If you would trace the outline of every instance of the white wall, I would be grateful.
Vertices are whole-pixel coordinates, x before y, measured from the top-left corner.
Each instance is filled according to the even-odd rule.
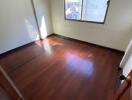
[[[123,69],[123,74],[124,76],[125,74],[126,78],[132,69],[132,39],[130,43],[131,44],[129,44],[124,56],[120,65]]]
[[[131,72],[132,68],[132,53],[129,58],[124,67],[123,71],[123,75],[125,75],[127,77],[130,72]]]
[[[53,28],[55,33],[69,37],[85,41],[96,44],[112,48],[119,50],[125,51],[126,48],[132,36],[132,0],[111,0],[111,2],[109,10],[107,17],[106,22],[104,25],[100,24],[96,24],[90,23],[80,22],[64,20],[64,0],[50,0],[50,3],[52,8],[52,12]]]
[[[2,0],[0,4],[0,54],[1,54],[8,51],[13,49],[31,42],[39,39],[37,27],[31,3],[31,0]],[[49,21],[49,19],[46,19],[47,18],[48,14],[46,17],[45,19],[48,20],[46,22],[46,25],[48,22],[47,32],[52,33],[52,29],[51,29],[48,21]],[[45,0],[43,2],[44,6],[49,4],[47,3],[49,2],[45,2]],[[47,14],[48,10],[46,8],[45,10],[46,14]]]
[[[124,68],[124,67],[132,53],[132,40],[131,40],[125,52],[125,54],[120,64],[120,67],[123,68]]]
[[[52,26],[51,15],[50,11],[49,0],[33,0],[34,3],[37,16],[38,24],[39,22],[39,27],[41,34],[41,38],[44,38],[48,35],[52,33],[53,33]]]

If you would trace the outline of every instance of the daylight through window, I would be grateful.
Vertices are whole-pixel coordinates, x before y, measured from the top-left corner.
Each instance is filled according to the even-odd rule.
[[[108,9],[109,4],[109,0],[65,0],[65,18],[71,20],[87,21],[92,22],[104,23],[105,21],[106,16]]]

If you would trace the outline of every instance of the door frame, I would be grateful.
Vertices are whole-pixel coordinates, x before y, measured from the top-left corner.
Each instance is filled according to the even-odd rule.
[[[125,54],[120,64],[120,68],[124,68],[125,65],[130,57],[132,53],[132,40],[131,40],[125,52]]]

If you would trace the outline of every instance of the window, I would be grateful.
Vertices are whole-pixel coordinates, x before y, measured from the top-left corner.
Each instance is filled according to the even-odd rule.
[[[106,16],[108,10],[109,4],[109,0],[65,0],[65,19],[72,20],[85,21],[92,22],[103,23],[105,22]]]

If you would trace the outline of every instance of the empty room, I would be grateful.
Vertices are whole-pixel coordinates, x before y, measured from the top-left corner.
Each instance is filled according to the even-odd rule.
[[[132,0],[2,0],[0,3],[0,100],[132,100]]]

